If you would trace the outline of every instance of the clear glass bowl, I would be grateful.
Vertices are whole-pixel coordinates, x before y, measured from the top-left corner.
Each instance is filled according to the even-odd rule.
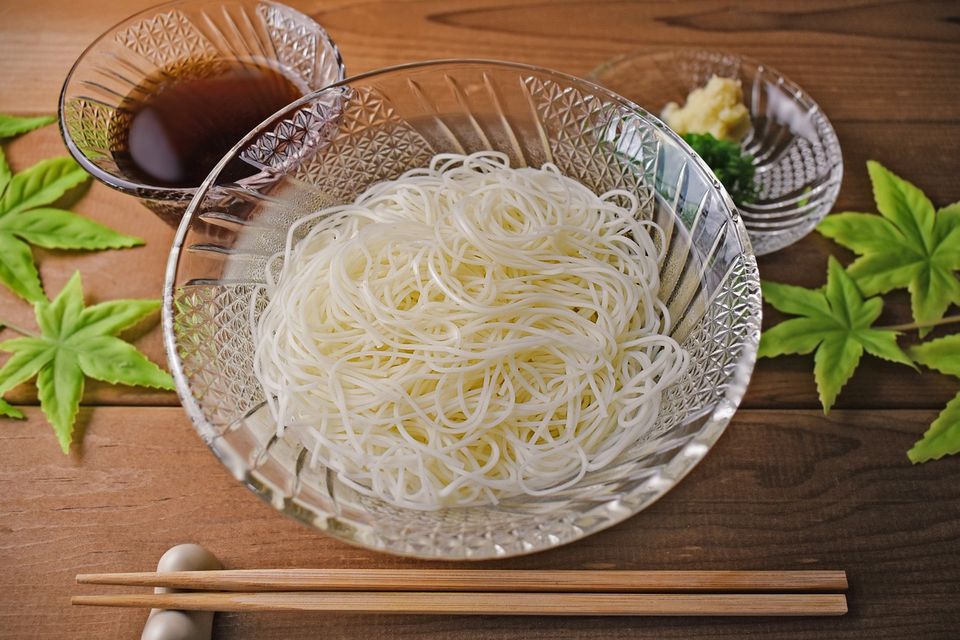
[[[738,205],[756,255],[765,255],[796,242],[811,231],[831,210],[839,192],[843,172],[842,155],[837,137],[828,119],[812,98],[797,85],[766,65],[736,54],[692,49],[679,49],[621,56],[599,66],[590,75],[591,79],[658,114],[671,101],[682,105],[690,91],[704,85],[714,75],[741,80],[751,119],[751,129],[741,144],[755,159],[758,197],[754,203]]]
[[[197,189],[169,187],[144,183],[142,179],[124,172],[115,160],[116,154],[125,150],[130,111],[124,106],[128,99],[143,96],[143,87],[156,83],[158,76],[171,79],[228,61],[257,64],[279,71],[307,94],[344,78],[344,66],[336,45],[317,22],[288,6],[267,0],[182,0],[153,7],[128,18],[105,32],[84,51],[66,78],[59,101],[60,131],[71,154],[91,175],[111,187],[139,198],[142,203],[171,225],[176,226]]]
[[[757,267],[746,233],[729,199],[700,160],[673,132],[629,101],[586,81],[536,67],[484,61],[441,61],[391,68],[345,80],[295,103],[246,137],[207,179],[186,211],[171,253],[165,284],[163,328],[169,360],[183,404],[204,441],[236,477],[276,508],[344,541],[391,553],[437,559],[475,559],[511,556],[556,547],[610,526],[645,508],[675,485],[710,450],[735,411],[752,372],[759,335],[761,307]],[[693,356],[689,374],[667,392],[657,426],[612,464],[557,495],[506,499],[496,507],[452,508],[430,512],[398,508],[354,492],[330,469],[310,467],[308,451],[288,431],[279,439],[252,369],[253,344],[248,324],[260,309],[251,308],[251,294],[262,283],[264,260],[281,248],[290,222],[321,207],[351,201],[370,184],[424,165],[438,152],[472,152],[489,148],[509,154],[513,166],[539,166],[548,160],[598,193],[614,188],[630,189],[640,196],[643,217],[655,219],[667,233],[660,294],[676,320],[673,334]],[[238,185],[219,182],[218,170],[237,157],[261,170],[256,183]]]

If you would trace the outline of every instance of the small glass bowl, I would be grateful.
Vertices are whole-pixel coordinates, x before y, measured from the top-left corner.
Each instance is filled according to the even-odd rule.
[[[692,49],[674,50],[629,54],[612,59],[591,71],[590,79],[636,102],[655,114],[659,114],[668,102],[684,103],[689,92],[706,84],[713,75],[741,80],[752,127],[741,143],[742,149],[754,156],[758,197],[750,204],[737,203],[756,255],[772,253],[797,241],[809,233],[832,208],[839,192],[843,171],[840,146],[832,125],[814,100],[797,85],[766,65],[736,54]]]
[[[124,172],[114,158],[125,149],[130,112],[123,106],[125,100],[159,75],[175,78],[202,65],[207,68],[228,61],[257,64],[282,73],[306,94],[344,78],[345,70],[339,51],[324,29],[309,17],[285,5],[267,0],[223,0],[191,1],[183,0],[159,5],[132,16],[105,32],[84,51],[66,78],[59,101],[59,120],[62,136],[71,154],[86,171],[110,187],[134,196],[165,221],[175,227],[198,188],[177,188],[146,183],[139,177]]]
[[[730,200],[703,163],[673,132],[629,101],[584,80],[533,66],[489,61],[437,61],[390,68],[347,79],[297,101],[249,134],[208,176],[183,218],[172,248],[164,287],[163,329],[168,358],[182,402],[202,439],[236,477],[276,508],[341,540],[386,552],[432,559],[476,559],[512,556],[552,548],[604,529],[647,507],[673,487],[700,461],[724,430],[741,399],[754,366],[760,326],[759,276],[746,232]],[[692,356],[689,371],[666,392],[656,426],[607,467],[587,474],[579,483],[551,495],[507,497],[497,505],[422,511],[400,508],[358,492],[332,469],[311,464],[311,451],[290,428],[279,435],[252,367],[255,342],[249,326],[259,313],[266,260],[283,246],[294,221],[321,208],[350,202],[374,183],[426,165],[437,152],[469,153],[490,149],[508,154],[512,166],[539,166],[548,161],[598,194],[618,187],[637,194],[644,218],[655,220],[663,230],[660,298],[671,312],[671,334]],[[264,180],[241,188],[220,177],[222,169],[237,159],[263,171]]]

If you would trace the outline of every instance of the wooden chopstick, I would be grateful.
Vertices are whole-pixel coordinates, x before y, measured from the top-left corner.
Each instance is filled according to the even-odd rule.
[[[500,594],[485,592],[462,593],[434,592],[337,592],[228,593],[199,593],[95,595],[73,597],[72,604],[120,607],[145,607],[165,609],[215,611],[323,611],[412,614],[587,616],[835,616],[848,612],[844,594],[633,594],[611,593],[513,593],[507,598]]]
[[[843,590],[848,587],[845,571],[615,571],[593,570],[468,570],[446,569],[409,570],[298,569],[240,570],[83,574],[77,576],[77,583],[162,587],[195,590],[231,591],[416,591],[527,592],[618,592],[686,592],[817,591]]]

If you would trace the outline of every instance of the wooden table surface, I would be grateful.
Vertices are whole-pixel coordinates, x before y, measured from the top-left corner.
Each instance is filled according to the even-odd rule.
[[[613,528],[558,550],[482,566],[508,568],[783,569],[840,568],[850,573],[850,614],[833,619],[576,619],[363,615],[219,614],[214,635],[219,639],[391,638],[741,638],[754,633],[774,638],[956,638],[960,624],[960,457],[913,467],[904,454],[956,390],[956,381],[927,372],[923,375],[867,357],[828,418],[819,411],[809,357],[760,362],[742,407],[716,447],[685,481],[650,509]],[[846,173],[837,209],[874,211],[864,163],[874,157],[920,186],[940,206],[960,199],[960,7],[957,3],[860,0],[853,2],[660,2],[426,1],[399,3],[371,0],[305,0],[291,2],[323,23],[340,46],[350,72],[432,57],[510,58],[582,75],[609,57],[641,47],[696,46],[734,50],[768,62],[805,87],[833,120],[843,149]],[[64,457],[36,404],[36,389],[27,384],[8,395],[29,418],[0,425],[0,638],[138,638],[144,611],[69,607],[75,573],[149,569],[172,544],[195,540],[213,550],[228,567],[395,567],[436,566],[367,552],[325,537],[280,515],[231,478],[197,437],[173,394],[89,383],[80,413],[83,447]],[[75,57],[103,30],[154,0],[5,0],[0,6],[0,113],[33,114],[54,112],[59,87]],[[149,242],[140,249],[91,253],[35,250],[47,290],[56,293],[75,269],[82,271],[89,301],[120,297],[159,297],[166,255],[173,232],[136,202],[95,183],[74,209]],[[821,284],[829,252],[848,257],[821,237],[813,236],[760,262],[764,278],[812,286]],[[54,126],[4,144],[15,170],[66,151]],[[0,288],[0,318],[32,326],[30,307]],[[159,326],[135,334],[132,340],[156,361],[164,362]],[[884,316],[898,323],[910,317],[905,296],[895,296]]]

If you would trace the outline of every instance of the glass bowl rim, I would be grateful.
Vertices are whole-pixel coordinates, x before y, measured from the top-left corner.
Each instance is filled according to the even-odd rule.
[[[743,64],[757,70],[764,70],[776,76],[781,84],[785,86],[793,97],[805,100],[825,115],[819,105],[808,92],[778,69],[753,57],[728,49],[714,49],[698,47],[678,46],[669,46],[660,48],[638,49],[620,54],[608,59],[593,67],[587,74],[586,78],[591,82],[598,84],[601,72],[608,70],[625,61],[644,58],[651,58],[658,55],[679,54],[685,53],[692,54],[709,54],[736,58]]]
[[[810,219],[805,224],[808,228],[805,233],[784,243],[773,243],[772,248],[767,246],[759,253],[755,252],[755,256],[768,255],[798,242],[812,231],[815,226],[831,212],[841,189],[844,172],[844,163],[842,149],[833,123],[817,101],[801,86],[778,69],[751,56],[727,49],[715,49],[692,46],[668,46],[659,48],[641,48],[617,55],[602,62],[591,69],[586,76],[592,83],[601,83],[602,74],[625,62],[655,57],[661,55],[700,54],[736,58],[742,67],[750,68],[754,72],[766,72],[775,77],[778,85],[789,95],[809,111],[817,111],[825,126],[824,137],[826,145],[836,151],[836,158],[829,171],[836,172],[830,206],[820,206],[815,216],[806,216]],[[777,235],[756,228],[753,233],[764,236]]]
[[[181,200],[192,199],[201,187],[172,187],[135,182],[104,170],[91,161],[77,146],[66,125],[66,100],[67,92],[81,63],[103,42],[117,32],[119,28],[138,19],[145,18],[164,10],[185,6],[198,7],[203,4],[224,4],[215,0],[169,0],[143,9],[126,17],[110,26],[86,46],[71,66],[66,76],[58,97],[57,120],[61,136],[71,156],[87,172],[101,182],[115,189],[128,194],[138,195],[145,191],[149,192],[151,198],[163,200]],[[341,81],[346,77],[346,67],[338,46],[324,27],[310,16],[293,7],[274,0],[239,0],[237,1],[279,6],[308,20],[315,25],[325,43],[333,53],[338,72],[338,76]],[[284,111],[287,105],[279,110]]]
[[[450,58],[407,63],[375,69],[343,79],[297,99],[268,118],[234,145],[218,163],[197,189],[177,229],[168,257],[163,286],[161,320],[164,348],[180,401],[199,436],[231,474],[271,507],[323,534],[353,546],[396,556],[430,560],[471,561],[509,558],[550,550],[573,542],[616,525],[644,510],[668,493],[703,459],[725,430],[746,392],[757,359],[762,311],[759,295],[751,296],[751,313],[744,322],[748,328],[741,355],[735,363],[725,392],[712,409],[697,433],[663,465],[673,479],[662,484],[651,497],[618,512],[592,528],[581,528],[568,537],[546,545],[499,555],[434,554],[427,555],[403,551],[384,545],[376,546],[336,530],[318,528],[311,517],[318,514],[336,517],[311,505],[305,515],[304,510],[278,506],[271,496],[252,484],[250,465],[233,452],[217,446],[214,432],[192,392],[177,349],[177,338],[174,328],[174,301],[179,262],[187,235],[201,202],[206,196],[222,169],[249,142],[264,132],[277,116],[299,108],[324,92],[378,76],[410,70],[449,66],[491,67],[532,72],[586,88],[634,111],[663,133],[685,153],[696,169],[709,179],[710,188],[726,207],[749,267],[748,284],[759,293],[760,278],[750,240],[736,205],[704,161],[671,129],[657,117],[626,98],[590,80],[532,64],[476,58]]]

